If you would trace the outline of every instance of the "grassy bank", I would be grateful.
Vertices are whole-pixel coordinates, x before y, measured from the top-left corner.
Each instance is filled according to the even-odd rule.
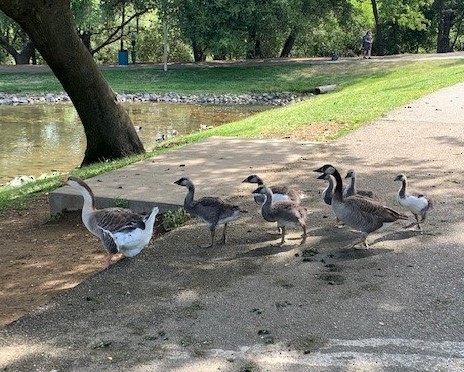
[[[198,141],[210,136],[236,136],[253,138],[300,137],[306,132],[321,133],[310,139],[321,141],[336,138],[385,113],[410,101],[442,88],[464,81],[464,59],[448,59],[444,60],[426,60],[413,62],[367,61],[358,60],[347,63],[297,63],[262,65],[237,65],[218,67],[181,68],[173,69],[165,73],[161,70],[153,68],[127,69],[106,69],[102,72],[116,92],[174,92],[188,94],[226,93],[239,94],[289,91],[302,93],[320,85],[337,84],[337,89],[330,93],[318,96],[290,106],[271,109],[243,120],[165,142],[151,153],[110,163],[103,163],[77,170],[73,173],[85,178],[113,169],[150,156],[173,147]],[[10,68],[8,72],[0,72],[0,92],[11,93],[36,93],[61,92],[62,88],[50,72],[15,72]],[[44,192],[58,187],[60,176],[52,176],[16,188],[4,187],[0,189],[0,209],[10,205],[12,200],[23,201],[35,194]]]

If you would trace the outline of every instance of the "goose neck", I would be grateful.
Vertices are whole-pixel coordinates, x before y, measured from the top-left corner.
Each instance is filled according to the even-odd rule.
[[[339,201],[343,201],[343,182],[339,172],[335,169],[333,176],[335,180],[335,186],[334,191],[333,198],[339,200]]]
[[[84,215],[85,214],[89,213],[95,210],[95,200],[93,192],[87,184],[83,184],[79,183],[77,187],[78,191],[80,191],[80,192],[83,197],[84,201],[82,210]]]
[[[189,184],[191,185],[188,185],[188,192],[185,198],[184,203],[184,207],[186,208],[192,204],[194,199],[195,188],[193,184]]]
[[[400,198],[404,198],[406,195],[407,181],[404,179],[403,178],[400,189],[399,190],[399,194]]]

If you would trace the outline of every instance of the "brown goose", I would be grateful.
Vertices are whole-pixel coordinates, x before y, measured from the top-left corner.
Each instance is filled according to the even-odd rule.
[[[270,188],[272,192],[273,198],[273,202],[284,201],[291,201],[295,202],[299,204],[301,200],[305,198],[304,193],[300,190],[292,189],[287,186],[283,185],[277,186],[271,186]],[[258,184],[258,186],[265,185],[263,181],[258,175],[253,174],[244,179],[241,183],[251,183]],[[255,202],[260,205],[264,204],[265,199],[265,195],[261,194],[253,194]]]
[[[145,216],[142,216],[127,209],[115,208],[96,209],[94,195],[89,186],[83,181],[76,177],[70,176],[63,179],[62,183],[68,185],[82,194],[84,201],[82,211],[82,220],[88,231],[100,239],[104,247],[108,254],[104,269],[109,267],[113,255],[119,252],[126,257],[132,257],[137,255],[149,242],[152,236],[156,216],[159,210],[158,207],[154,207],[150,213]]]
[[[361,232],[361,238],[351,245],[352,248],[361,242],[366,248],[368,247],[367,238],[370,233],[382,228],[390,225],[399,219],[408,220],[407,216],[401,214],[389,208],[374,200],[355,195],[345,198],[343,196],[343,188],[342,179],[336,168],[331,165],[325,165],[314,172],[324,173],[317,178],[322,179],[327,175],[333,175],[335,179],[335,187],[332,202],[332,207],[337,218],[345,224]]]
[[[407,189],[408,181],[406,175],[400,173],[393,181],[401,181],[402,183],[401,187],[398,192],[397,200],[400,205],[409,209],[416,219],[416,223],[417,227],[421,234],[423,234],[421,223],[425,221],[427,214],[433,207],[433,203],[432,199],[422,194],[414,192],[407,193]],[[419,215],[421,218],[419,221]]]
[[[266,196],[265,201],[262,205],[261,209],[263,218],[269,222],[277,222],[278,226],[281,230],[281,240],[280,245],[285,244],[285,239],[286,227],[290,227],[294,228],[299,225],[303,230],[302,240],[300,244],[301,245],[305,243],[307,235],[306,230],[306,226],[307,210],[295,202],[289,201],[273,202],[272,195],[273,197],[272,190],[264,185],[257,188],[252,194],[260,194]]]
[[[211,244],[201,247],[206,248],[214,246],[215,242],[215,232],[218,225],[224,224],[223,234],[220,243],[225,244],[226,240],[226,231],[228,222],[234,220],[239,216],[240,210],[238,206],[233,205],[226,203],[221,199],[217,197],[204,197],[194,201],[195,186],[188,178],[183,177],[173,183],[189,188],[184,201],[184,208],[188,213],[200,217],[208,226],[211,236]]]

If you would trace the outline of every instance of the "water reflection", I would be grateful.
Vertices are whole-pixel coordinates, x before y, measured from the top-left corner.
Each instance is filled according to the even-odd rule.
[[[79,165],[82,160],[86,144],[83,127],[73,106],[66,104],[51,105],[0,106],[0,183],[4,183],[19,175],[32,175],[36,177],[53,171],[67,171]],[[227,106],[171,104],[124,104],[134,124],[142,128],[138,133],[147,151],[163,136],[169,137],[176,131],[179,135],[195,132],[202,126],[215,126],[240,119],[265,109],[263,106]]]

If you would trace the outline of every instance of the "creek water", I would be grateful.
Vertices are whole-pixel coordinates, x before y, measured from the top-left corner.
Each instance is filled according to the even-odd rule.
[[[86,141],[84,130],[76,111],[71,104],[47,104],[39,105],[0,106],[0,185],[5,183],[20,175],[24,175],[37,177],[45,173],[56,171],[69,171],[81,163],[85,151]],[[179,135],[188,134],[202,129],[206,126],[216,126],[243,118],[269,108],[265,106],[243,105],[204,105],[153,103],[131,103],[124,104],[135,126],[141,128],[138,134],[146,150],[150,150],[159,139],[171,137],[175,133]]]

